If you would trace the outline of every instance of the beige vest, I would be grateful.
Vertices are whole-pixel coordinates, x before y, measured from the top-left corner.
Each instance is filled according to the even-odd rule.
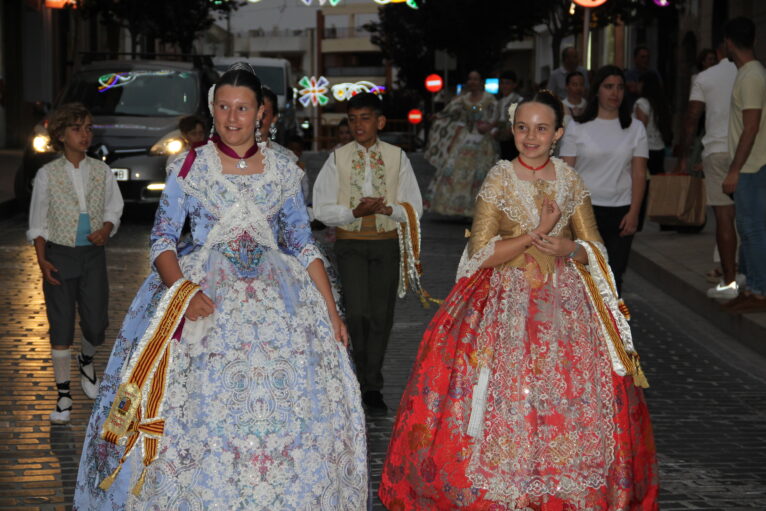
[[[396,237],[395,231],[398,224],[385,215],[371,215],[339,227],[337,234],[338,238],[362,238],[360,239],[387,237]],[[352,182],[353,162],[357,155],[357,143],[351,142],[338,149],[334,153],[339,185],[338,196],[338,204],[354,209],[358,203],[352,203]],[[376,149],[380,152],[384,166],[384,183],[385,189],[382,194],[387,204],[395,204],[397,200],[398,182],[401,163],[402,150],[398,147],[378,140]],[[347,236],[343,231],[359,234]],[[385,237],[380,235],[386,233]]]
[[[48,215],[47,219],[48,229],[48,241],[61,245],[75,247],[76,235],[80,212],[79,202],[74,186],[65,168],[65,157],[60,157],[47,165],[49,180]],[[87,160],[86,199],[86,207],[90,218],[91,232],[103,228],[103,215],[105,199],[105,163],[91,158],[87,157],[80,165],[81,169]]]

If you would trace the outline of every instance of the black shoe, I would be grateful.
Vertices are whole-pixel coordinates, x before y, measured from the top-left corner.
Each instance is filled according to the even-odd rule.
[[[366,407],[371,414],[384,414],[387,412],[388,408],[383,400],[382,395],[379,391],[373,391],[364,391],[362,398],[363,402]]]

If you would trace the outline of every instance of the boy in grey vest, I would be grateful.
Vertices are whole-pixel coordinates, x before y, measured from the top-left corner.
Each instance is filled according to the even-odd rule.
[[[79,310],[82,335],[81,352],[78,358],[82,388],[87,397],[95,399],[98,389],[98,381],[93,361],[96,346],[103,343],[108,320],[108,286],[104,245],[117,229],[123,208],[123,202],[117,183],[108,165],[85,155],[92,141],[92,116],[82,104],[64,104],[51,116],[48,128],[51,146],[64,154],[40,168],[35,178],[30,209],[27,239],[34,244],[38,263],[42,273],[44,293],[49,324],[53,366],[58,393],[56,408],[49,417],[53,424],[69,423],[72,404],[70,389],[71,347],[74,335],[75,307]]]

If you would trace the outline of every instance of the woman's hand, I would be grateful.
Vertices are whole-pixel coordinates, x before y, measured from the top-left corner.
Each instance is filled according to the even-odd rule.
[[[348,347],[349,338],[347,328],[345,324],[340,317],[336,310],[330,314],[330,317],[335,337],[335,340],[341,343],[346,347]]]
[[[214,302],[200,290],[193,297],[190,302],[185,314],[185,317],[191,321],[195,321],[210,315],[214,312]]]
[[[573,241],[569,239],[555,236],[549,236],[544,234],[540,234],[533,231],[529,233],[533,244],[541,252],[547,255],[559,257],[565,256],[571,253],[577,248],[577,244]]]
[[[555,201],[548,198],[549,197],[544,197],[540,214],[540,220],[538,225],[534,232],[538,234],[549,234],[553,229],[561,217],[561,212],[559,207]]]
[[[637,231],[638,223],[638,213],[633,213],[629,211],[622,219],[619,225],[620,231],[619,235],[622,237],[633,235]]]

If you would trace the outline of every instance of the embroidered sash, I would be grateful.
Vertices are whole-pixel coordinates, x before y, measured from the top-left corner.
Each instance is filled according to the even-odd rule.
[[[136,495],[140,494],[148,467],[156,458],[160,439],[164,432],[164,420],[159,415],[166,388],[166,378],[170,355],[170,340],[179,336],[183,325],[183,316],[192,298],[201,287],[185,279],[181,279],[168,289],[158,305],[157,310],[122,376],[122,380],[100,434],[104,440],[117,445],[125,445],[125,450],[116,469],[98,485],[103,490],[109,490],[134,446],[143,438],[144,442],[144,468],[132,492]]]
[[[640,364],[640,358],[632,342],[632,336],[627,321],[630,317],[627,307],[622,300],[618,297],[612,273],[601,251],[593,242],[577,240],[578,244],[586,250],[589,260],[587,269],[583,264],[575,261],[575,265],[579,272],[586,288],[590,299],[600,319],[600,324],[603,336],[608,341],[607,345],[614,371],[621,376],[631,375],[635,385],[647,389],[649,385]]]
[[[420,258],[421,250],[421,236],[420,225],[417,213],[410,203],[403,202],[399,204],[404,208],[406,215],[406,221],[398,224],[397,229],[400,253],[400,271],[398,291],[399,298],[403,298],[409,288],[415,292],[424,308],[430,308],[430,302],[441,304],[443,300],[432,298],[428,292],[424,289],[420,281],[423,271]]]

